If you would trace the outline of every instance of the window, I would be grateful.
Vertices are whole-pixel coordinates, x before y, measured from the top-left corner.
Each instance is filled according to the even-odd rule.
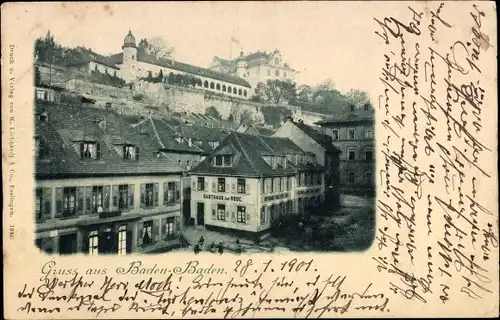
[[[322,180],[322,176],[321,173],[318,173],[316,176],[316,180],[317,178],[316,183],[317,185],[321,185]]]
[[[216,86],[216,90],[220,91],[221,89],[221,88],[220,84],[217,84]]]
[[[226,217],[225,209],[225,205],[223,204],[217,204],[217,220],[225,221],[225,215]]]
[[[43,159],[47,157],[48,155],[48,149],[46,141],[43,137],[36,137],[35,140],[35,155],[37,159]]]
[[[281,192],[283,191],[283,178],[280,177],[278,180],[278,191]]]
[[[204,81],[203,87],[204,86],[206,88],[210,87],[209,86],[208,81]]]
[[[220,192],[225,192],[225,178],[218,178],[217,181],[217,191]]]
[[[135,60],[135,55],[132,55],[132,60]]]
[[[152,240],[152,235],[153,221],[146,221],[148,222],[144,222],[142,231],[143,237],[142,241],[143,245],[148,245],[152,243],[153,239]]]
[[[41,219],[42,217],[42,212],[43,198],[43,194],[42,189],[38,188],[36,189],[35,208],[36,219]]]
[[[266,222],[266,212],[265,208],[266,208],[264,205],[262,208],[261,206],[260,214],[260,218],[261,224],[265,224]]]
[[[287,177],[286,180],[286,191],[290,191],[291,189],[291,177]]]
[[[205,191],[205,178],[203,177],[198,177],[197,180],[197,190],[200,191]]]
[[[210,89],[214,89],[215,87],[214,82],[211,82],[210,85]]]
[[[235,86],[233,89],[233,94],[237,94],[237,89]]]
[[[348,160],[352,161],[355,160],[355,147],[348,147],[347,150]]]
[[[373,159],[373,148],[369,147],[366,147],[365,150],[365,160],[370,161],[374,160]]]
[[[374,180],[373,182],[373,176],[372,172],[366,172],[365,175],[365,184],[373,184]]]
[[[103,199],[104,197],[103,186],[94,186],[92,189],[91,208],[90,208],[93,214],[94,213],[101,212],[103,208]]]
[[[127,245],[126,247],[127,239],[127,234],[126,225],[123,225],[119,227],[118,234],[118,255],[126,255],[127,251]]]
[[[246,223],[246,208],[243,206],[237,206],[237,222],[240,223]]]
[[[214,166],[221,167],[230,167],[232,164],[232,156],[230,155],[216,155],[214,161]]]
[[[131,204],[130,202],[129,204],[129,185],[119,185],[118,188],[118,205],[119,209],[128,209]]]
[[[265,194],[267,190],[265,189],[267,189],[266,186],[266,179],[262,179],[261,184],[261,194]]]
[[[101,150],[100,149],[100,144],[93,142],[81,142],[80,145],[80,157],[83,159],[99,159],[100,157]]]
[[[241,97],[242,93],[242,89],[238,89],[238,95],[240,95]]]
[[[244,194],[246,193],[246,183],[245,179],[237,179],[237,193]]]
[[[349,128],[348,131],[348,140],[354,140],[355,138],[355,129],[353,128]]]
[[[230,93],[232,92],[232,87],[230,86],[228,86],[227,92]]]
[[[271,75],[271,71],[269,68],[267,71],[267,76],[270,76]]]
[[[76,204],[76,187],[71,187],[69,188],[63,188],[63,216],[72,216],[75,214]]]
[[[131,160],[133,159],[137,160],[138,158],[138,147],[130,146],[132,145],[126,145],[128,146],[123,146],[123,159],[127,159]]]
[[[225,92],[226,92],[226,87],[224,84],[222,87],[222,91]]]
[[[348,183],[350,184],[354,184],[355,182],[355,176],[354,172],[348,172]]]
[[[36,89],[36,98],[39,100],[45,100],[46,95],[45,94],[45,90],[41,89]]]
[[[223,162],[223,157],[221,156],[215,156],[215,166],[222,166]]]
[[[286,166],[286,157],[280,156],[278,156],[277,159],[277,168],[285,168]]]
[[[219,141],[214,141],[213,144],[214,148],[217,148],[219,145]]]
[[[224,156],[224,166],[231,166],[231,156]]]
[[[332,138],[334,141],[339,140],[339,130],[337,129],[332,129]]]
[[[154,184],[152,183],[148,183],[150,184],[145,184],[144,204],[145,206],[146,207],[152,207],[156,204],[154,202],[155,195]]]
[[[285,71],[283,74],[284,79],[285,78],[287,77],[287,73]]]
[[[244,90],[243,93],[244,97],[247,97],[247,90]]]
[[[90,255],[97,255],[98,253],[98,231],[96,230],[94,230],[89,232],[89,238],[88,251]]]
[[[168,238],[170,238],[174,236],[174,226],[175,218],[173,217],[169,217],[171,218],[167,218],[165,226],[165,236]]]
[[[164,203],[169,204],[174,203],[175,201],[175,182],[168,182],[167,184],[167,188],[166,192],[164,189]]]
[[[373,139],[373,129],[371,128],[365,128],[365,139]]]
[[[275,70],[275,76],[279,77],[280,73],[279,70]]]

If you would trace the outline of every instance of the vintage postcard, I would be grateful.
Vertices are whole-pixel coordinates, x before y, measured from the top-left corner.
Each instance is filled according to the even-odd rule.
[[[138,2],[4,3],[1,11],[3,219],[4,317],[8,319],[304,318],[343,317],[494,317],[499,315],[499,281],[497,143],[497,23],[495,3],[482,1],[234,2]]]

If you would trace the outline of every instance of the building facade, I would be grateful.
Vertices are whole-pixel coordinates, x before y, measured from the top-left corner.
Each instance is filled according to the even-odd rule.
[[[247,80],[253,89],[256,87],[259,82],[265,82],[268,80],[294,81],[295,77],[298,72],[290,67],[287,63],[283,61],[282,55],[280,51],[277,49],[270,53],[264,52],[256,52],[245,55],[242,51],[238,58],[230,60],[217,57],[217,56],[212,59],[209,69],[218,72],[224,73]]]
[[[323,167],[317,163],[315,155],[304,151],[287,138],[268,137],[250,134],[231,132],[211,154],[195,168],[190,171],[191,179],[191,212],[193,223],[218,231],[228,231],[246,236],[256,237],[278,224],[281,218],[287,215],[310,213],[312,208],[323,201],[324,189]]]
[[[340,159],[340,181],[341,191],[348,193],[355,193],[370,196],[375,196],[375,185],[374,174],[376,161],[375,154],[374,109],[368,104],[361,107],[357,107],[352,106],[345,110],[341,113],[329,119],[317,122],[322,128],[326,134],[332,137],[333,142],[342,152]]]
[[[152,252],[165,251],[179,246],[183,222],[182,216],[183,198],[186,181],[185,173],[187,168],[180,165],[172,155],[190,153],[192,157],[200,157],[201,152],[179,143],[172,138],[167,146],[162,141],[167,139],[161,128],[152,129],[153,120],[147,119],[140,125],[132,125],[115,112],[108,110],[45,103],[36,109],[36,134],[34,138],[35,176],[35,244],[45,252],[57,254],[125,254],[135,252]]]
[[[158,58],[152,55],[138,50],[135,38],[131,31],[125,36],[122,48],[122,52],[108,56],[101,55],[85,48],[81,48],[81,58],[71,66],[80,70],[97,71],[117,76],[129,84],[141,78],[146,78],[150,73],[152,77],[157,77],[161,74],[165,77],[179,75],[190,75],[199,81],[193,87],[203,90],[222,94],[229,97],[236,97],[242,99],[248,99],[251,86],[246,79],[235,76],[192,65],[171,59]]]
[[[342,154],[341,150],[334,146],[333,142],[330,136],[326,135],[315,129],[303,123],[301,120],[295,122],[292,118],[288,118],[286,122],[272,135],[276,137],[287,137],[303,150],[314,154],[319,164],[324,167],[325,191],[325,207],[328,211],[337,209],[340,203],[340,195],[339,191],[340,183],[340,169],[339,164]]]

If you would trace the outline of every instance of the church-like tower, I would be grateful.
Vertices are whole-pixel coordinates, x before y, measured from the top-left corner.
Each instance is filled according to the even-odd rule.
[[[122,47],[123,53],[123,65],[121,66],[121,70],[122,78],[126,81],[130,81],[135,79],[136,75],[135,65],[137,60],[137,48],[135,38],[132,34],[130,29],[124,40],[124,43]]]
[[[247,71],[247,62],[244,60],[243,55],[243,51],[241,51],[240,54],[239,58],[237,59],[236,66],[237,67],[236,72],[237,77],[244,78],[246,77]]]

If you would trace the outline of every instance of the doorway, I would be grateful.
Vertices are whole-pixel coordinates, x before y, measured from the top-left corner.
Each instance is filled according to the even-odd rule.
[[[204,203],[200,202],[198,202],[197,205],[197,225],[204,225],[204,215],[205,217]]]
[[[99,242],[99,248],[98,250],[100,254],[116,254],[117,252],[116,241],[116,234],[112,228],[105,228],[101,234],[100,233]]]
[[[62,255],[74,254],[77,253],[77,235],[76,233],[73,233],[69,234],[59,235],[59,253]]]

